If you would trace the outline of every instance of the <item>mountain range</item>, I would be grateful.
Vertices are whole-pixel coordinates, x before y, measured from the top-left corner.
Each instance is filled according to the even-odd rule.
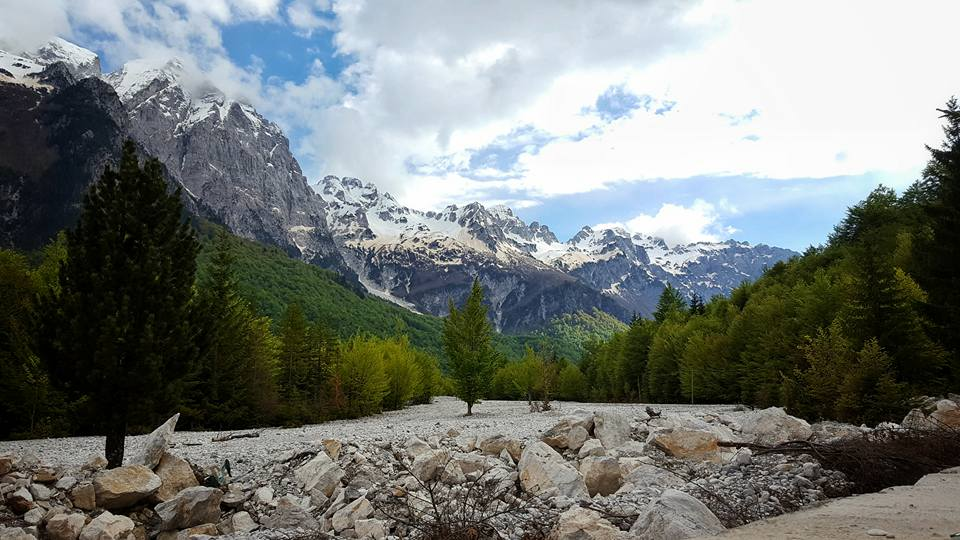
[[[611,228],[583,228],[570,240],[560,241],[545,224],[524,222],[507,207],[472,203],[431,212],[408,208],[373,184],[349,177],[328,176],[311,186],[292,153],[283,130],[247,104],[230,99],[209,84],[203,91],[187,90],[184,67],[176,60],[165,62],[131,61],[113,73],[102,74],[97,54],[57,38],[36,52],[0,53],[0,244],[25,249],[36,248],[76,219],[83,193],[105,165],[115,160],[122,140],[131,137],[145,154],[159,158],[171,184],[181,186],[187,208],[192,214],[223,224],[236,235],[279,247],[290,256],[337,271],[357,289],[423,313],[445,315],[449,301],[462,302],[474,277],[481,281],[491,305],[491,318],[498,330],[509,332],[535,329],[564,314],[600,309],[623,320],[651,313],[662,290],[669,283],[687,296],[725,294],[744,280],[756,279],[767,267],[797,254],[787,249],[734,241],[668,246],[663,240]]]

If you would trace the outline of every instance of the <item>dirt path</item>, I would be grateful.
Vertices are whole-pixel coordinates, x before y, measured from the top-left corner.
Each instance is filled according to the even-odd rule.
[[[960,533],[960,467],[924,477],[916,485],[889,488],[881,492],[830,501],[820,506],[749,524],[711,538],[748,540],[775,539],[822,539],[826,540],[882,538],[884,536],[870,536],[868,530],[876,534],[883,530],[899,539],[950,538],[951,534]]]

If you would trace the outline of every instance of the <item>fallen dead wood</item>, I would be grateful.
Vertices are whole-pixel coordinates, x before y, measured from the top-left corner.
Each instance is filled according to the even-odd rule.
[[[211,439],[212,442],[223,442],[235,439],[246,438],[255,438],[259,437],[263,430],[253,432],[244,432],[224,434],[216,436]]]
[[[948,427],[936,429],[879,429],[856,436],[822,443],[806,441],[789,441],[775,445],[722,441],[717,444],[722,447],[748,448],[757,455],[770,454],[794,455],[807,454],[817,459],[824,468],[842,472],[854,486],[854,491],[860,493],[876,492],[891,486],[913,484],[923,476],[951,467],[960,466],[960,430]]]

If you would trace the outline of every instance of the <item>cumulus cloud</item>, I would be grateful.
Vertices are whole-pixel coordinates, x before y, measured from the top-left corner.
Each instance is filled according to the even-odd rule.
[[[737,209],[724,199],[715,204],[700,199],[696,199],[690,207],[665,202],[654,215],[642,213],[625,222],[597,224],[594,228],[599,229],[619,227],[629,232],[663,239],[668,245],[673,246],[698,242],[716,242],[729,237],[736,232],[736,229],[722,223],[722,218],[726,215],[737,214]]]

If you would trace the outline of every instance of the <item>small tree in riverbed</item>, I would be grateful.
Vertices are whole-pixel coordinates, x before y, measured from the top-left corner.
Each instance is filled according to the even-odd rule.
[[[184,374],[196,350],[189,330],[198,243],[189,224],[184,221],[179,189],[169,194],[157,159],[148,160],[141,169],[133,142],[125,142],[119,170],[106,169],[84,199],[79,224],[67,236],[67,254],[59,275],[60,292],[53,292],[46,303],[43,355],[51,369],[52,380],[79,398],[85,396],[106,435],[106,455],[110,468],[122,465],[128,421],[138,412],[157,413],[174,395],[175,384]]]
[[[472,415],[472,408],[486,393],[496,369],[498,356],[492,345],[492,329],[487,318],[487,308],[483,304],[483,292],[479,282],[476,278],[473,283],[470,295],[460,310],[450,301],[450,315],[444,320],[443,337],[444,348],[449,362],[450,372],[455,382],[456,395],[467,403],[467,416]]]

